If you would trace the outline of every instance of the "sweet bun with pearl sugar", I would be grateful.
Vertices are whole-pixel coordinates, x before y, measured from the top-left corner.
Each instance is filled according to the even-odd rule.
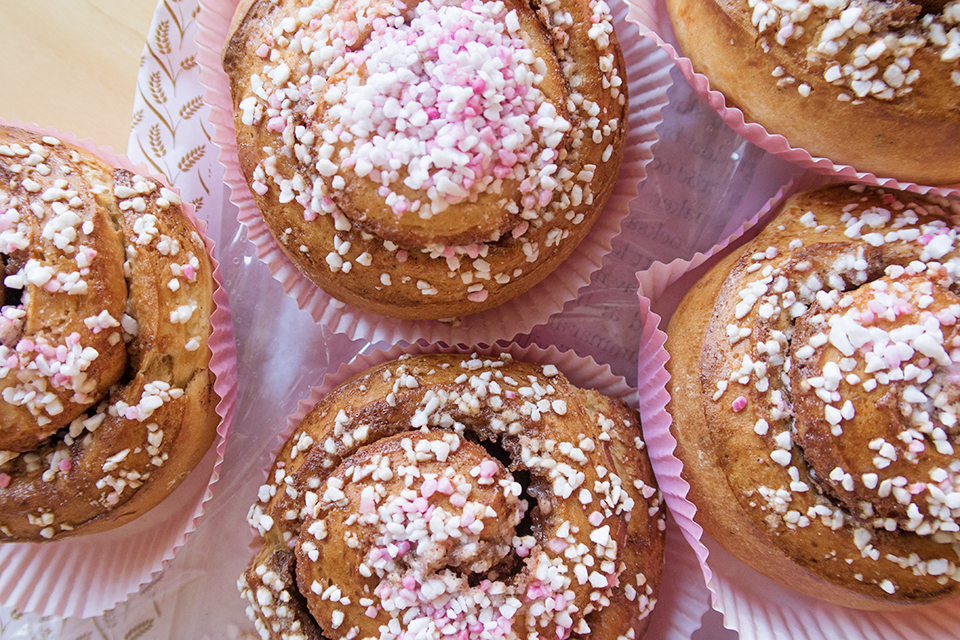
[[[212,270],[202,239],[181,210],[179,196],[156,181],[109,165],[89,151],[49,136],[4,125],[0,126],[0,254],[4,271],[3,305],[0,309],[0,542],[38,542],[103,531],[123,525],[153,508],[175,489],[209,449],[219,422],[207,343],[214,304]]]
[[[402,319],[449,319],[489,309],[526,291],[559,266],[589,231],[612,191],[622,161],[627,101],[623,59],[606,3],[596,0],[556,0],[539,8],[513,1],[448,3],[444,0],[355,2],[344,0],[245,2],[238,7],[221,59],[230,82],[240,167],[264,221],[284,253],[303,274],[330,295],[364,311]]]
[[[956,222],[960,201],[841,183],[802,192],[786,200],[758,236],[715,264],[687,293],[670,321],[667,340],[671,428],[698,524],[732,555],[771,579],[815,598],[851,608],[886,609],[932,602],[960,595],[960,559],[956,553],[960,525],[960,440],[957,428],[960,299],[957,295],[960,257]]]
[[[708,77],[711,88],[723,93],[727,106],[741,110],[747,123],[758,123],[770,134],[783,135],[790,146],[876,176],[925,185],[960,184],[960,147],[954,143],[960,136],[960,40],[960,2],[940,0],[894,1],[848,0],[667,0],[666,7],[681,50],[693,63],[693,70]]]
[[[263,638],[550,638],[641,638],[658,595],[663,557],[665,514],[639,429],[637,413],[621,401],[572,386],[554,365],[539,366],[496,356],[440,354],[408,356],[366,369],[335,388],[307,412],[281,448],[248,518],[258,533],[258,552],[237,585],[250,604],[247,611]]]

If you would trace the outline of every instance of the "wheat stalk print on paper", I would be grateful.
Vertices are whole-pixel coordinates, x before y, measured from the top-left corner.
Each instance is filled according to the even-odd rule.
[[[198,80],[199,74],[194,37],[197,27],[196,19],[200,7],[172,0],[162,0],[146,38],[136,92],[128,153],[134,158],[143,160],[152,170],[165,174],[201,215],[205,197],[209,197],[211,186],[211,167],[217,154],[207,152],[211,141],[211,130],[206,120],[206,108],[202,99],[203,90]]]

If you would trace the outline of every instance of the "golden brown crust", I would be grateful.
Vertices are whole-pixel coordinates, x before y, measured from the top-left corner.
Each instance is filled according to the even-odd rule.
[[[821,7],[812,9],[810,19],[798,20],[783,47],[776,40],[781,25],[775,21],[761,34],[752,19],[764,13],[745,2],[706,0],[668,0],[667,7],[683,54],[691,59],[695,70],[708,76],[712,87],[724,94],[729,105],[743,110],[747,122],[757,122],[773,134],[782,134],[791,145],[867,173],[923,184],[950,184],[960,182],[960,149],[949,141],[960,138],[960,111],[955,107],[960,99],[960,59],[952,58],[920,24],[919,17],[897,14],[896,7],[915,13],[917,6],[907,2],[883,3],[860,0],[839,3],[832,13]],[[890,72],[891,82],[903,82],[898,88],[877,85],[877,89],[891,89],[891,97],[877,98],[867,80],[853,81],[854,51],[882,39],[887,32],[895,38],[920,37],[920,48],[911,46],[895,54],[890,48],[856,68],[865,72],[873,68],[871,79],[882,83],[885,72],[897,59],[910,61],[904,73]],[[838,54],[819,45],[830,20],[839,24],[840,13],[846,9],[863,8],[861,23],[870,27],[844,35]],[[935,16],[946,32],[959,28],[941,15]],[[761,1],[780,21],[782,14],[773,4]],[[798,14],[813,6],[802,2]]]
[[[92,186],[84,175],[71,176],[55,161],[42,179],[22,178],[24,160],[31,162],[30,155],[0,163],[0,180],[6,195],[21,200],[19,206],[4,206],[4,235],[2,259],[5,264],[4,311],[0,320],[0,339],[6,349],[1,356],[5,362],[19,346],[17,366],[4,366],[0,386],[7,401],[0,402],[0,451],[23,453],[66,426],[95,403],[117,382],[127,365],[127,354],[122,345],[111,344],[110,332],[102,331],[98,323],[88,324],[85,320],[104,312],[113,318],[121,317],[127,304],[122,268],[122,242],[109,217],[90,197],[72,207],[67,205],[64,189],[57,191],[55,185],[72,181],[72,187],[84,193]],[[41,371],[48,360],[61,361],[83,358],[83,348],[93,349],[96,355],[80,375],[48,376]],[[82,248],[78,253],[70,236],[85,225],[91,229]],[[31,141],[25,136],[6,134],[2,143],[18,142],[26,148]],[[70,350],[64,359],[50,352],[60,345]],[[36,398],[32,401],[23,396],[36,391]],[[99,260],[87,261],[89,255],[99,256]],[[80,262],[85,266],[81,281]],[[49,384],[52,378],[60,384]]]
[[[932,429],[922,437],[904,400],[953,388],[947,383],[935,390],[922,384],[915,397],[909,379],[923,370],[938,370],[923,353],[915,352],[893,368],[874,358],[873,345],[899,345],[904,338],[885,322],[860,313],[868,307],[883,312],[876,297],[880,291],[902,291],[893,305],[902,327],[923,326],[917,319],[949,323],[941,301],[926,300],[927,283],[952,281],[955,248],[929,248],[933,233],[954,213],[945,204],[905,193],[868,190],[841,185],[803,193],[789,200],[757,238],[717,263],[687,294],[671,320],[668,336],[672,428],[698,522],[731,553],[770,578],[815,597],[858,608],[876,609],[933,601],[958,591],[950,509],[935,508],[939,516],[895,521],[885,509],[895,479],[902,476],[925,513],[947,498],[939,486],[952,483],[952,473],[931,473],[931,467],[951,465],[931,453],[907,453],[911,438],[937,449]],[[903,460],[899,466],[880,459],[878,433],[882,431]],[[850,349],[843,340],[864,323],[873,339]],[[891,411],[878,414],[874,392],[896,398]]]
[[[528,290],[560,264],[586,235],[612,191],[622,159],[627,105],[622,56],[604,3],[564,0],[538,12],[521,2],[509,1],[499,15],[483,19],[496,27],[534,52],[537,79],[531,90],[537,113],[521,128],[523,144],[511,150],[503,140],[515,134],[505,125],[531,113],[513,113],[501,123],[466,116],[479,137],[430,107],[433,97],[423,98],[427,123],[408,113],[411,135],[387,116],[374,125],[343,105],[356,77],[365,92],[372,72],[362,60],[343,69],[321,65],[316,52],[329,43],[340,57],[336,35],[354,28],[359,35],[348,43],[349,56],[388,31],[371,19],[405,17],[395,31],[402,34],[426,2],[405,5],[389,3],[318,2],[310,9],[290,0],[278,3],[243,3],[234,18],[235,27],[223,51],[223,67],[230,77],[240,164],[262,217],[286,255],[310,279],[330,295],[368,312],[406,319],[450,318],[491,308]],[[323,138],[350,117],[362,126],[390,126],[388,149],[406,152],[391,178],[378,156],[360,148],[365,135]],[[314,63],[271,36],[283,21],[309,16],[284,38],[293,42],[306,32]],[[467,74],[491,85],[461,83],[475,98],[516,106],[500,95],[492,77],[469,70]],[[270,110],[278,76],[287,88],[300,87],[304,97],[281,109]],[[443,128],[414,149],[402,145],[443,123]],[[465,139],[457,163],[446,169],[447,149]],[[424,71],[417,86],[437,83]],[[429,50],[415,66],[432,64]],[[372,157],[373,170],[358,168]],[[291,75],[274,73],[284,63]],[[412,102],[399,95],[399,109]],[[515,60],[504,68],[527,67]],[[552,22],[567,12],[569,22]]]
[[[54,429],[46,428],[27,451],[0,452],[0,541],[39,541],[109,530],[142,515],[172,492],[206,453],[217,431],[216,402],[207,343],[214,304],[212,269],[202,240],[179,207],[179,198],[157,182],[108,165],[89,152],[51,137],[7,127],[0,130],[0,163],[5,181],[0,186],[0,215],[5,219],[1,250],[8,262],[4,317],[17,318],[21,307],[27,314],[23,327],[11,322],[4,328],[2,373],[15,382],[4,392],[2,403],[31,408],[35,421],[43,426],[46,415],[60,416],[57,403],[28,403],[23,392],[42,388],[63,389],[86,396],[83,407]],[[103,357],[121,362],[120,374],[108,377],[95,364]],[[10,259],[28,239],[33,263]],[[38,245],[56,228],[60,234],[42,253]],[[44,330],[55,316],[68,330]],[[62,288],[50,287],[52,281],[73,283]],[[37,270],[51,276],[45,286]],[[45,350],[35,347],[42,342],[51,346]]]
[[[264,637],[393,637],[401,627],[425,637],[445,637],[453,632],[419,627],[430,610],[465,607],[464,616],[450,616],[458,632],[491,614],[508,637],[526,638],[534,629],[543,637],[641,637],[659,589],[664,527],[662,504],[642,442],[635,413],[619,401],[573,387],[552,367],[541,368],[507,359],[485,360],[475,356],[436,355],[405,358],[369,369],[339,386],[310,411],[284,444],[249,516],[263,538],[263,546],[238,585],[252,605],[248,611]]]

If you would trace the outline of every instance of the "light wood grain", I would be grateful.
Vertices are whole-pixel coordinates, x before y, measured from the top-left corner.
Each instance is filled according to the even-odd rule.
[[[70,132],[81,138],[90,137],[99,145],[108,145],[118,152],[126,152],[138,69],[157,0],[1,0],[0,8],[0,118],[7,120],[17,119]]]

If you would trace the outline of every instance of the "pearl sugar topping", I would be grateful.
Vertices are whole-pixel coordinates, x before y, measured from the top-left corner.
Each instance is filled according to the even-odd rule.
[[[467,2],[460,6],[447,6],[438,1],[420,3],[409,26],[401,17],[374,20],[373,28],[379,33],[357,52],[344,52],[344,67],[364,68],[367,76],[360,82],[352,75],[338,74],[326,85],[323,100],[330,105],[316,169],[324,176],[334,175],[338,166],[325,157],[334,151],[328,140],[350,141],[340,159],[340,167],[350,167],[358,177],[367,177],[381,184],[380,194],[398,217],[410,209],[426,219],[479,192],[500,189],[500,180],[513,176],[516,163],[528,162],[537,150],[535,133],[544,150],[540,159],[545,164],[556,158],[556,149],[570,127],[537,86],[546,66],[524,45],[516,12],[497,4]],[[401,180],[410,190],[424,190],[430,203],[411,200],[394,189],[403,166],[409,175]],[[550,202],[553,181],[540,180],[542,190],[530,204]]]

